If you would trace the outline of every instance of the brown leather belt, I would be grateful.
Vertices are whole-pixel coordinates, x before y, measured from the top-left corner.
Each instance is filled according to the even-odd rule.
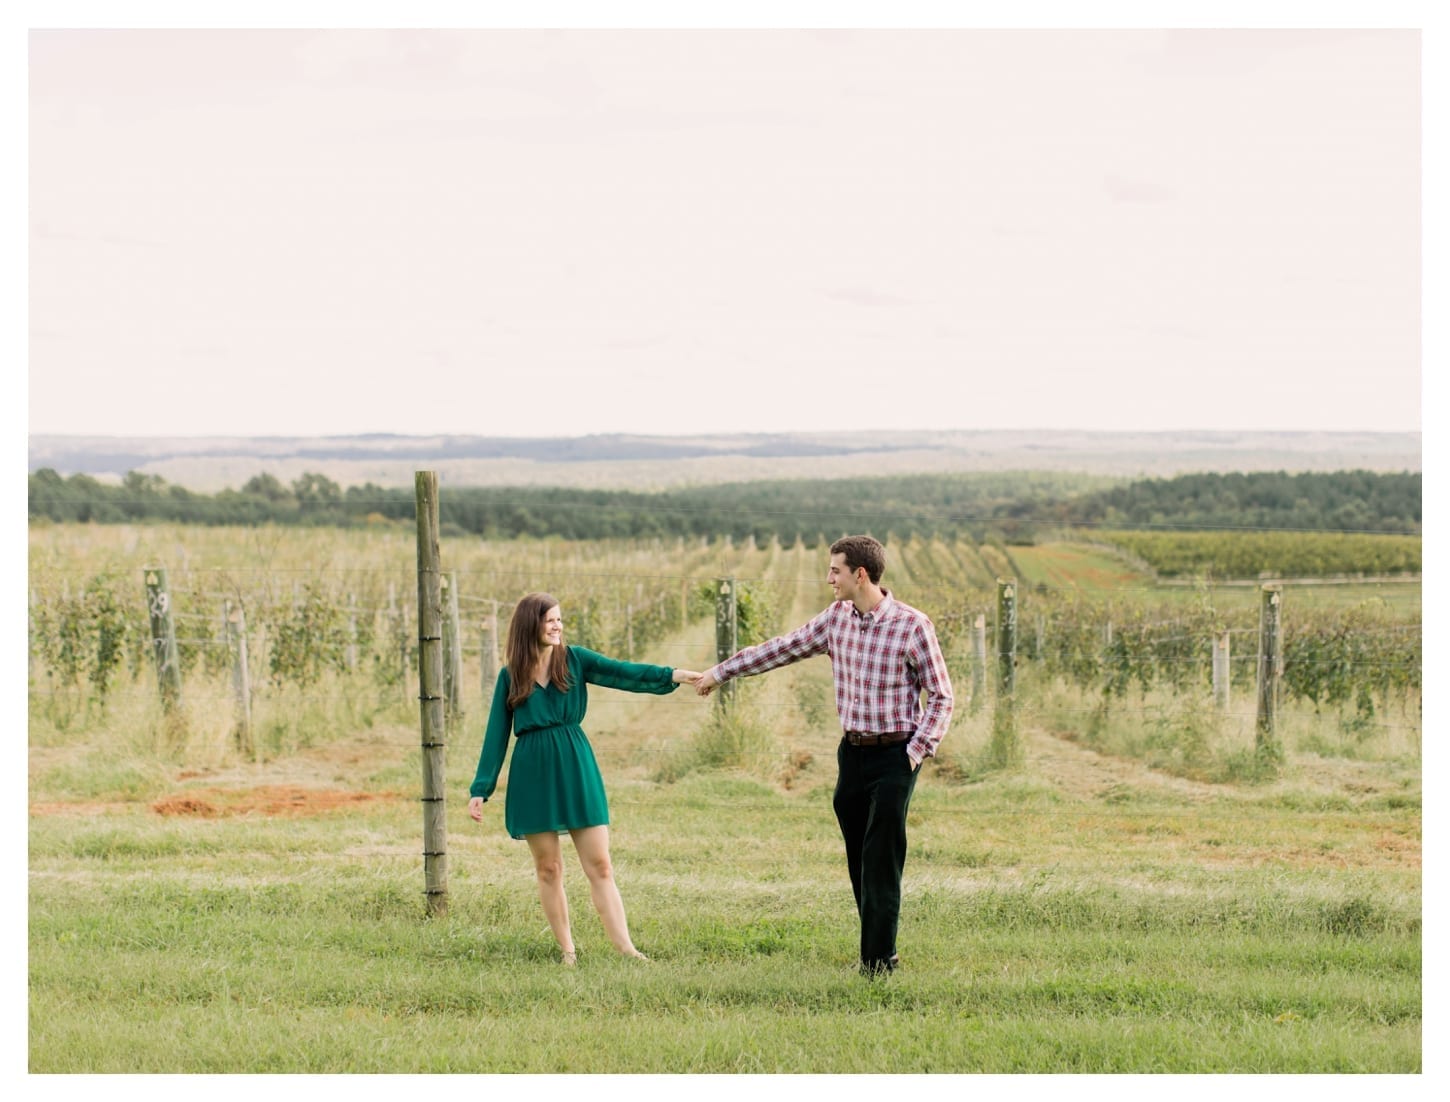
[[[913,736],[915,732],[895,732],[879,734],[874,733],[845,731],[842,735],[848,743],[854,746],[877,746],[894,744],[909,741]]]

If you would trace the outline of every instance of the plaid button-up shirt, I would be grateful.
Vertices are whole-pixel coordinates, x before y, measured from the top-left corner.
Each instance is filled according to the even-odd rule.
[[[931,622],[925,614],[894,599],[887,590],[884,597],[871,613],[861,614],[850,600],[837,601],[797,630],[740,651],[717,666],[713,672],[718,681],[759,674],[825,652],[831,659],[837,708],[843,730],[879,734],[913,732],[906,750],[915,764],[932,755],[947,730],[953,710],[953,687]],[[925,707],[920,699],[925,690]]]

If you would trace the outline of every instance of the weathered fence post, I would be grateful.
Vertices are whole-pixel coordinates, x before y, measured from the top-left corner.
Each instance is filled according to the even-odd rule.
[[[229,598],[224,605],[224,619],[226,627],[228,645],[233,657],[233,686],[237,709],[235,737],[237,751],[247,756],[254,756],[254,745],[252,736],[251,697],[245,614],[242,605],[234,605]]]
[[[1212,675],[1213,697],[1219,712],[1228,713],[1230,706],[1230,631],[1222,630],[1214,637],[1212,655]]]
[[[1016,579],[998,579],[997,622],[997,680],[992,732],[989,751],[989,762],[996,767],[1005,767],[1021,762],[1022,751],[1016,727],[1015,706],[1015,677],[1017,622]]]
[[[152,643],[152,652],[156,665],[160,695],[164,709],[170,713],[181,703],[181,672],[166,571],[162,568],[150,568],[145,571],[145,585]]]
[[[456,572],[442,574],[440,582],[444,609],[443,622],[443,671],[446,721],[451,732],[461,715],[462,652]]]
[[[428,914],[437,917],[447,914],[446,813],[444,776],[445,754],[445,726],[443,693],[442,614],[438,510],[438,481],[436,471],[415,471],[417,538],[419,692],[422,748],[425,889]]]
[[[985,695],[987,661],[985,615],[979,612],[974,619],[972,629],[972,651],[973,657],[970,711],[973,715],[981,708]]]
[[[490,599],[490,612],[485,616],[481,630],[481,683],[485,708],[490,706],[499,668],[498,603],[497,599]]]
[[[732,577],[717,579],[716,594],[716,663],[722,662],[734,654],[738,648],[737,593],[736,580]],[[735,683],[732,679],[718,690],[722,707],[733,703],[735,695]]]
[[[1259,648],[1257,668],[1256,750],[1261,757],[1282,761],[1283,752],[1277,737],[1276,724],[1280,677],[1282,673],[1281,631],[1282,593],[1280,585],[1266,584],[1261,589]]]

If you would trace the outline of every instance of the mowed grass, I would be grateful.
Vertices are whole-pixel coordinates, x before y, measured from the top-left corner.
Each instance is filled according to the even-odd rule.
[[[1027,585],[1069,590],[1087,595],[1102,595],[1152,583],[1147,575],[1129,565],[1122,556],[1097,547],[1063,542],[1052,542],[1033,546],[1015,546],[1010,549],[1012,561],[1022,573],[1021,582]]]
[[[1094,545],[1051,540],[1034,546],[1011,546],[1011,562],[1022,576],[1018,580],[1031,589],[1037,587],[1094,598],[1122,598],[1125,594],[1140,600],[1181,601],[1200,605],[1207,598],[1223,609],[1256,609],[1260,601],[1260,580],[1213,581],[1172,579],[1160,581],[1130,563],[1126,557]],[[1421,606],[1421,580],[1416,576],[1365,581],[1306,579],[1279,580],[1289,610],[1341,609],[1371,602],[1398,613],[1417,616]]]
[[[164,818],[146,809],[37,815],[30,820],[30,1071],[35,1072],[1414,1072],[1420,1068],[1421,988],[1418,811],[1377,805],[1326,810],[1309,801],[1233,796],[1190,805],[1119,787],[1104,800],[1074,799],[1043,783],[1010,774],[967,787],[926,778],[913,805],[899,974],[873,984],[854,974],[856,924],[825,782],[793,794],[742,775],[697,774],[669,786],[616,776],[612,785],[615,866],[637,943],[655,959],[645,966],[616,957],[605,940],[577,868],[568,871],[580,966],[563,970],[538,907],[527,853],[492,821],[479,828],[450,807],[449,915],[425,919],[418,804],[397,798],[303,817]]]

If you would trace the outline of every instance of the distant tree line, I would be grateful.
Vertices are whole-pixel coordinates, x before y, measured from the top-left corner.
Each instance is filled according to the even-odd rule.
[[[1067,504],[1065,519],[1070,524],[1131,528],[1151,527],[1297,529],[1414,534],[1421,533],[1422,477],[1420,472],[1381,473],[1355,470],[1329,473],[1295,473],[1273,472],[1181,475],[1173,478],[1140,480],[1086,495]]]
[[[943,535],[1030,543],[1039,531],[1072,527],[1304,529],[1418,534],[1421,529],[1421,474],[1347,471],[1330,473],[1198,474],[1130,482],[1081,474],[1034,472],[899,475],[872,479],[756,481],[647,492],[551,487],[444,487],[439,515],[445,534],[504,539],[522,536],[579,538],[717,537],[815,543],[843,533],[868,530],[883,536]],[[343,488],[322,474],[306,473],[289,484],[262,473],[238,489],[203,495],[133,470],[116,486],[79,473],[66,478],[50,468],[29,475],[29,519],[105,523],[161,521],[216,525],[358,525],[414,521],[414,490],[366,485]]]

